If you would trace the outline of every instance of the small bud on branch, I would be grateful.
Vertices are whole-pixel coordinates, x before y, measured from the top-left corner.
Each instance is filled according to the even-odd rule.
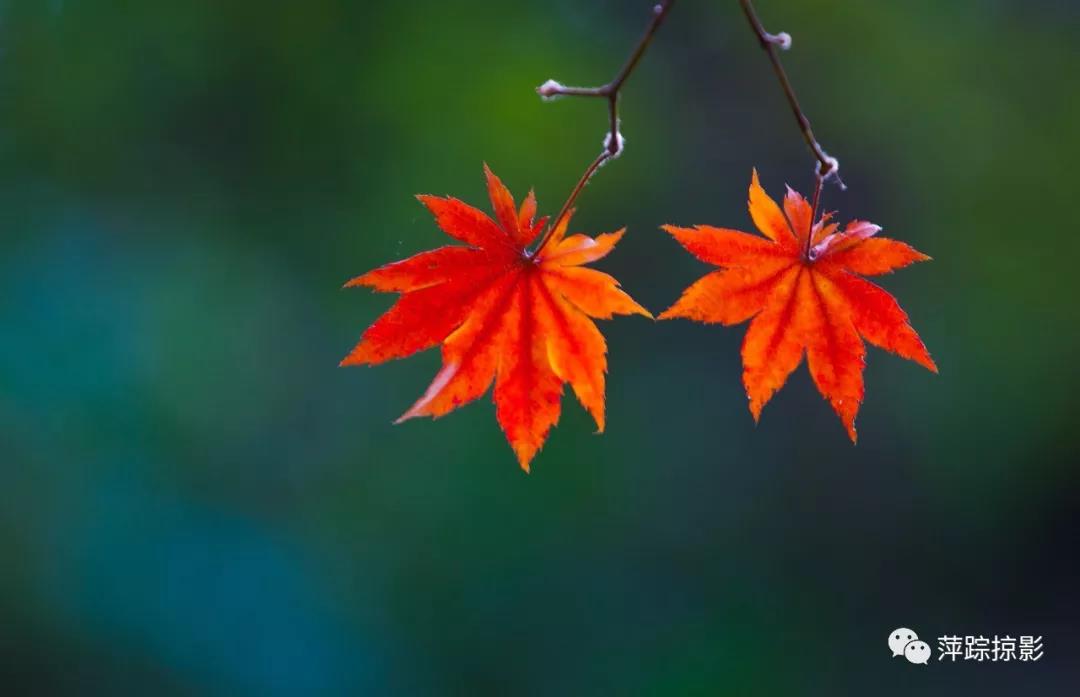
[[[556,99],[564,94],[565,86],[554,80],[549,79],[543,84],[536,88],[537,93],[544,99],[548,101]]]

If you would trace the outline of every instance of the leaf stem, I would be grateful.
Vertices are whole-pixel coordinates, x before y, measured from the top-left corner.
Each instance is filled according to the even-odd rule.
[[[589,180],[604,162],[613,157],[606,148],[587,168],[564,203],[561,209],[548,228],[540,242],[530,256],[536,257],[563,220],[568,214],[574,203]]]
[[[603,97],[608,101],[609,128],[602,152],[587,168],[570,194],[559,213],[552,221],[532,254],[536,255],[541,251],[568,213],[589,180],[604,163],[619,156],[623,148],[623,140],[619,130],[618,102],[622,88],[639,63],[656,33],[675,4],[675,0],[663,0],[653,7],[651,19],[642,37],[616,75],[606,84],[596,87],[570,87],[551,80],[538,87],[536,92],[546,99],[565,96]]]
[[[790,48],[792,40],[789,34],[782,32],[774,35],[766,31],[755,10],[751,0],[740,0],[743,11],[752,29],[757,36],[762,49],[766,52],[797,122],[804,140],[818,162],[817,173],[819,183],[830,176],[835,177],[841,189],[847,189],[838,174],[839,162],[825,151],[814,135],[810,122],[799,102],[796,94],[779,57],[779,50],[786,50]]]
[[[809,229],[807,233],[807,237],[804,252],[804,259],[808,261],[812,261],[811,256],[812,241],[814,236],[814,226],[819,214],[823,185],[826,176],[819,167],[815,173],[815,186],[812,201],[812,205]]]

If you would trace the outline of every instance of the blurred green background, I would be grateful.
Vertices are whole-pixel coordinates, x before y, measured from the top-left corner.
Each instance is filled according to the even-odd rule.
[[[648,21],[649,2],[546,0],[456,2],[7,0],[0,3],[0,673],[3,694],[480,695],[1072,694],[1080,680],[1078,436],[1076,162],[1080,160],[1079,7],[1064,0],[758,1],[765,26],[795,35],[785,62],[823,145],[841,159],[849,191],[828,188],[824,204],[845,219],[866,217],[936,258],[880,281],[899,297],[942,369],[939,377],[873,348],[855,448],[801,367],[754,427],[740,383],[740,329],[622,318],[601,325],[611,346],[607,433],[600,438],[573,398],[529,477],[519,471],[486,398],[441,420],[390,424],[426,387],[440,362],[437,350],[370,370],[335,366],[392,298],[339,288],[348,277],[447,241],[412,194],[452,194],[487,209],[481,166],[486,160],[519,196],[535,185],[543,212],[554,212],[604,137],[605,109],[593,100],[540,101],[532,89],[546,79],[598,85],[614,73]],[[584,191],[574,228],[594,233],[629,227],[617,251],[599,264],[651,310],[660,311],[706,269],[657,228],[662,222],[749,227],[744,194],[754,165],[770,192],[810,187],[812,162],[736,2],[681,1],[628,86],[621,107],[628,150]],[[895,626],[913,627],[936,651],[941,634],[1043,634],[1046,654],[1038,664],[910,663],[889,656],[885,638]]]

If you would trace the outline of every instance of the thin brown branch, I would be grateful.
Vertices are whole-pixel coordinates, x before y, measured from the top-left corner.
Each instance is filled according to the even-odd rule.
[[[755,10],[751,0],[739,0],[747,19],[758,38],[761,46],[768,56],[806,143],[818,162],[817,175],[819,182],[831,176],[835,178],[841,189],[846,188],[839,176],[839,161],[825,151],[814,135],[809,119],[801,107],[795,92],[779,58],[779,50],[788,50],[792,42],[790,35],[785,32],[773,35],[766,31]]]
[[[547,100],[563,96],[603,97],[608,103],[609,127],[601,154],[591,163],[567,199],[559,213],[552,221],[532,254],[539,253],[566,216],[589,180],[604,162],[620,156],[624,142],[619,129],[618,102],[622,88],[639,63],[655,34],[664,21],[676,0],[664,0],[653,7],[651,19],[644,34],[616,75],[606,84],[596,87],[575,87],[565,86],[553,80],[549,80],[537,88],[537,93]]]

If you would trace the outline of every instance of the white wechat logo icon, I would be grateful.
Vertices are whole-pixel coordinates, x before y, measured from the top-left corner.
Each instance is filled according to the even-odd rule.
[[[893,631],[888,638],[888,644],[894,658],[903,655],[910,663],[927,665],[931,652],[929,645],[925,642],[920,640],[913,630],[901,627]]]
[[[920,664],[927,665],[931,651],[929,646],[926,642],[919,640],[908,642],[904,649],[904,655],[907,660],[914,664]]]

